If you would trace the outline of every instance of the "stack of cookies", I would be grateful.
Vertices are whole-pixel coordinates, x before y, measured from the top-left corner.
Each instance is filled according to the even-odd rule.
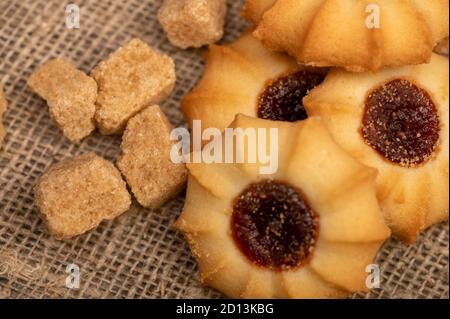
[[[267,144],[260,129],[276,129],[277,170],[262,174],[262,157],[252,154],[246,147],[249,142],[237,144],[243,160],[232,163],[188,163],[189,176],[185,208],[176,225],[186,236],[199,265],[202,281],[231,297],[262,298],[281,297],[302,298],[344,297],[356,291],[366,291],[372,287],[367,278],[378,250],[391,234],[407,244],[414,243],[421,231],[436,223],[448,220],[449,144],[449,89],[448,58],[432,52],[439,43],[439,52],[448,52],[448,0],[420,1],[278,0],[247,0],[242,13],[254,26],[234,43],[224,46],[211,45],[206,58],[206,68],[201,82],[182,100],[182,108],[189,125],[200,119],[205,134],[210,127],[223,131],[229,128],[254,131],[260,146]]]

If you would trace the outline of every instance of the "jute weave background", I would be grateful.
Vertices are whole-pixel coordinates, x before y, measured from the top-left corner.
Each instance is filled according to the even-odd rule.
[[[72,241],[59,242],[49,236],[33,203],[33,188],[37,178],[52,164],[75,155],[93,151],[111,160],[115,160],[119,153],[120,137],[105,137],[96,133],[77,146],[64,139],[50,119],[45,103],[30,92],[26,85],[27,78],[38,65],[52,57],[63,56],[72,59],[77,66],[87,72],[111,52],[131,38],[138,37],[172,56],[176,62],[178,79],[176,89],[169,100],[162,104],[163,109],[175,126],[183,125],[183,119],[179,109],[179,100],[199,79],[203,68],[201,50],[180,51],[169,44],[156,20],[156,13],[161,0],[97,0],[72,1],[81,7],[81,28],[69,30],[65,25],[65,0],[0,0],[0,77],[9,106],[4,119],[7,131],[6,141],[0,154],[0,298],[81,297],[132,298],[188,298],[221,297],[219,293],[200,286],[196,265],[184,240],[171,226],[183,206],[183,195],[158,210],[148,211],[135,204],[130,212]],[[423,234],[415,246],[406,247],[395,240],[389,240],[377,258],[382,271],[381,288],[366,295],[355,295],[354,298],[448,298],[448,226],[442,224],[433,227]],[[239,14],[242,1],[230,1],[224,43],[235,39],[246,26]],[[66,266],[73,263],[81,267],[81,287],[77,290],[65,288]]]

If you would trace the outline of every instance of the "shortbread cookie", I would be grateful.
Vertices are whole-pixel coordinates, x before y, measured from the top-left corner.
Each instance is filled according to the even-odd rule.
[[[252,165],[248,160],[253,152],[240,148],[247,143],[239,143],[238,150],[245,153],[245,164],[188,164],[189,173],[187,195],[183,212],[175,226],[184,233],[198,262],[202,282],[219,290],[232,298],[305,298],[344,297],[356,291],[366,291],[366,269],[389,233],[376,198],[375,187],[376,170],[364,166],[342,150],[332,139],[321,120],[315,117],[294,123],[265,120],[238,115],[230,127],[246,130],[255,130],[258,143],[264,143],[264,139],[260,139],[270,128],[278,130],[278,171],[269,175],[261,175],[259,169],[264,163],[259,160]]]
[[[94,79],[88,76],[83,72],[77,69],[69,61],[58,58],[46,62],[35,70],[28,80],[28,85],[34,92],[47,101],[50,115],[65,136],[72,142],[77,143],[90,134],[95,128],[94,117],[96,108],[95,103],[97,96],[97,85]]]
[[[113,219],[128,210],[131,204],[131,198],[118,169],[110,162],[92,153],[88,153],[59,163],[53,166],[39,179],[35,189],[36,204],[40,211],[52,235],[58,239],[67,239],[84,233],[98,226],[101,221]]]
[[[164,0],[164,1],[158,13],[158,19],[164,30],[169,40],[173,45],[183,49],[192,47],[197,48],[205,45],[215,43],[223,37],[226,12],[226,0]]]
[[[430,64],[418,65],[386,70],[372,74],[356,74],[337,69],[330,72],[324,83],[312,91],[303,101],[309,114],[321,116],[336,141],[346,150],[363,163],[378,170],[377,187],[378,197],[385,212],[388,224],[396,235],[403,240],[410,243],[414,241],[421,230],[437,222],[448,220],[449,194],[449,87],[448,58],[434,54]]]
[[[232,44],[224,46],[211,46],[206,58],[206,66],[204,75],[199,84],[182,100],[182,109],[187,121],[191,126],[193,120],[201,120],[202,128],[214,127],[222,130],[230,124],[238,113],[260,118],[285,121],[294,121],[306,119],[307,115],[302,104],[303,97],[324,79],[327,70],[320,68],[309,68],[298,65],[295,60],[283,54],[273,53],[263,47],[259,41],[252,37],[250,33],[246,34]]]
[[[0,85],[0,148],[1,148],[3,140],[5,136],[5,130],[3,126],[3,113],[6,111],[7,103],[3,93],[3,90],[1,84]]]
[[[150,48],[146,43],[138,39],[133,39],[115,52],[102,62],[92,71],[92,75],[99,85],[99,91],[97,101],[97,111],[95,117],[97,124],[102,134],[108,135],[122,132],[129,118],[133,116],[147,106],[161,102],[169,96],[175,86],[175,64],[171,58]]]
[[[375,1],[352,0],[247,0],[243,14],[257,26],[254,35],[261,40],[269,49],[287,52],[296,58],[299,63],[312,66],[337,66],[358,72],[370,70],[374,71],[382,68],[424,63],[429,62],[433,49],[438,42],[449,35],[449,0],[432,0],[428,1],[418,0],[405,1],[373,0]]]
[[[171,152],[174,142],[170,140],[170,136],[172,127],[159,106],[155,105],[145,109],[129,120],[125,131],[123,135],[122,146],[123,155],[118,159],[118,166],[139,203],[144,207],[157,208],[184,189],[186,182],[186,168],[184,163],[174,163],[171,158]]]
[[[242,15],[248,20],[255,25],[259,25],[258,24],[261,20],[265,12],[269,10],[276,2],[278,0],[247,0],[244,5],[242,11]]]

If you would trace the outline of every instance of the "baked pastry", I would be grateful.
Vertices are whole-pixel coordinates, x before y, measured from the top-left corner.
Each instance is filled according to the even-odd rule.
[[[407,242],[412,243],[421,230],[437,222],[448,220],[449,190],[449,130],[448,117],[449,99],[448,58],[433,54],[430,64],[388,69],[372,74],[366,73],[356,74],[337,69],[330,72],[325,81],[308,95],[303,101],[309,114],[321,116],[336,141],[352,155],[366,165],[378,169],[377,186],[377,193],[389,225],[395,235]]]
[[[269,10],[276,2],[278,0],[247,0],[244,5],[244,6],[242,10],[242,14],[244,17],[255,25],[257,25],[261,20],[265,12]]]
[[[7,103],[5,97],[4,99],[3,91],[1,85],[0,86],[0,149],[5,135],[5,131],[3,126],[2,119],[3,114],[6,110]]]
[[[441,40],[449,35],[449,0],[400,0],[396,1],[384,0],[367,1],[362,0],[247,0],[243,15],[258,26],[253,34],[264,43],[270,50],[285,51],[296,58],[299,63],[312,66],[337,66],[358,72],[370,70],[374,71],[381,68],[424,63],[429,62],[434,46]]]
[[[232,122],[236,114],[240,113],[255,117],[259,117],[267,119],[293,121],[305,119],[307,116],[301,101],[308,91],[320,83],[325,77],[327,69],[303,67],[297,64],[295,60],[283,54],[273,53],[263,47],[261,43],[247,32],[234,43],[225,46],[211,45],[206,58],[206,66],[204,76],[198,84],[182,101],[182,110],[188,123],[192,126],[192,120],[201,120],[202,129],[213,127],[222,130]]]
[[[355,291],[366,291],[366,268],[372,261],[382,243],[389,235],[389,230],[385,224],[375,193],[375,182],[376,170],[366,167],[351,157],[334,142],[319,118],[315,117],[293,123],[259,119],[238,114],[230,128],[255,129],[257,140],[271,128],[278,130],[278,169],[272,174],[260,175],[261,161],[251,164],[249,159],[256,149],[246,151],[240,147],[246,143],[237,143],[236,152],[245,152],[244,164],[188,164],[189,173],[187,195],[183,212],[175,224],[185,235],[198,262],[202,281],[231,297],[258,298],[304,298],[343,297]],[[266,141],[261,138],[259,146]]]

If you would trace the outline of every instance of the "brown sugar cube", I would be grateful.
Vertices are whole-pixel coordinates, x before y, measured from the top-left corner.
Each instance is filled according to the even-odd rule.
[[[226,12],[226,0],[165,0],[158,13],[158,19],[170,42],[175,46],[184,49],[191,47],[200,47],[204,45],[214,43],[221,39],[223,35]]]
[[[170,139],[170,135],[172,127],[163,113],[158,106],[150,106],[129,120],[123,136],[122,145],[123,154],[118,161],[118,166],[139,203],[145,207],[156,208],[181,191],[185,186],[187,172],[184,164],[176,164],[171,161],[170,154],[173,144]]]
[[[174,88],[176,78],[175,71],[175,64],[171,58],[152,49],[144,42],[138,39],[133,39],[115,52],[93,69],[92,74],[99,86],[99,91],[97,102],[96,122],[102,134],[108,135],[121,132],[130,118],[147,106],[158,103],[167,98]]]
[[[112,163],[93,153],[89,153],[59,163],[53,166],[39,179],[35,189],[35,196],[36,204],[48,226],[50,232],[56,239],[67,239],[84,233],[96,227],[104,220],[111,220],[128,210],[131,204],[131,197],[118,169]]]
[[[0,149],[5,135],[5,129],[4,129],[2,120],[3,114],[6,110],[7,103],[5,98],[4,97],[3,90],[1,86],[0,84]]]
[[[33,91],[46,100],[49,107],[49,111],[51,116],[66,137],[72,142],[77,143],[90,134],[95,128],[94,116],[95,114],[95,102],[97,95],[97,85],[95,80],[76,68],[69,62],[62,59],[58,58],[49,61],[37,68],[28,80],[28,84]]]

